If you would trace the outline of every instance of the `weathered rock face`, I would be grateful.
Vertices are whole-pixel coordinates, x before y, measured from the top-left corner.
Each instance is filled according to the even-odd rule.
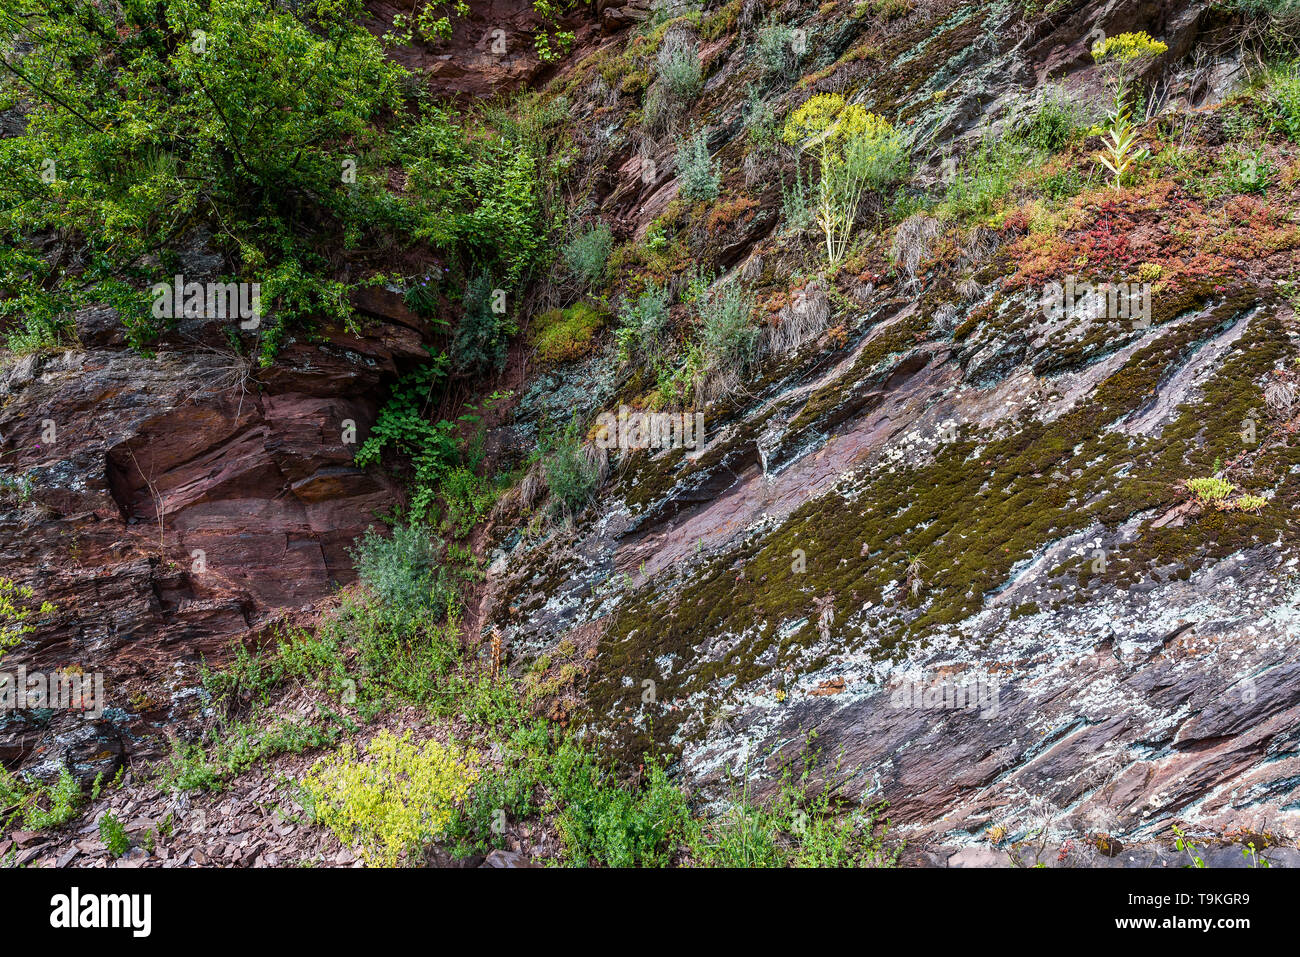
[[[439,95],[484,99],[513,92],[540,79],[555,69],[538,55],[534,38],[538,31],[548,29],[547,20],[535,11],[530,0],[492,0],[470,3],[466,17],[451,15],[451,33],[447,38],[431,42],[416,42],[393,49],[393,59],[422,78]],[[574,34],[574,47],[581,50],[600,37],[596,15],[612,30],[639,18],[634,4],[619,0],[601,4],[598,10],[582,5],[564,15],[558,22],[560,29]],[[374,20],[367,28],[379,36],[391,30],[396,14],[411,19],[411,6],[390,0],[368,0],[366,6]]]
[[[1180,819],[1216,831],[1255,830],[1297,837],[1298,617],[1296,503],[1300,498],[1294,412],[1267,408],[1263,390],[1294,362],[1297,319],[1274,288],[1299,262],[1293,185],[1260,204],[1242,197],[1210,199],[1167,185],[1080,200],[1049,242],[1018,224],[956,236],[961,250],[899,257],[896,271],[881,251],[860,277],[839,276],[828,335],[786,336],[742,390],[707,408],[703,448],[626,454],[611,463],[611,483],[571,528],[501,542],[485,616],[523,663],[563,642],[599,641],[594,668],[560,710],[633,760],[652,738],[678,752],[685,781],[722,802],[740,786],[769,787],[781,767],[816,751],[820,773],[863,803],[884,799],[913,847],[943,862],[955,847],[1048,834],[1144,840]],[[1150,29],[1180,57],[1210,24],[1207,4],[1085,3],[1024,32],[1006,7],[933,3],[893,27],[859,96],[869,108],[900,117],[939,153],[989,120],[1004,126],[1053,80],[1078,91],[1101,89],[1085,48],[1090,30]],[[597,182],[602,215],[638,237],[676,194],[669,141],[615,132],[605,112]],[[765,207],[776,172],[744,165],[744,88],[756,69],[738,44],[700,48],[710,75],[695,113],[724,169],[724,197],[753,196]],[[1041,291],[1081,263],[1093,282],[1133,280],[1143,262],[1162,265],[1149,323],[1043,309]],[[767,277],[817,269],[757,214],[714,236],[692,225],[710,260],[763,290]],[[1225,512],[1195,504],[1180,482],[1217,471],[1269,500],[1260,512]],[[635,382],[610,391],[589,372],[618,365],[612,351],[564,384],[592,412],[635,399]],[[1199,108],[1223,91],[1202,71],[1173,71],[1171,103]],[[825,291],[809,284],[772,307],[783,329]],[[861,25],[831,31],[827,63],[854,47]],[[811,84],[811,91],[843,89],[852,60]],[[920,223],[918,243],[940,241]]]
[[[45,359],[27,358],[10,369],[1,387],[0,433],[7,475],[15,477],[0,516],[0,566],[6,575],[58,609],[3,664],[48,673],[68,666],[104,674],[112,710],[98,723],[98,738],[114,756],[150,729],[176,719],[175,706],[187,700],[198,658],[220,659],[232,639],[316,601],[353,577],[346,548],[402,494],[392,481],[352,466],[352,457],[373,422],[385,383],[425,356],[419,323],[398,307],[374,301],[362,304],[412,323],[379,320],[360,335],[331,330],[290,342],[271,370],[259,370],[247,358],[212,344],[223,340],[217,323],[179,329],[149,358],[117,344],[115,316],[82,315],[84,349]],[[0,755],[9,764],[30,756],[53,762],[63,757],[47,748],[85,718],[38,713],[5,720]],[[79,774],[105,769],[82,763]]]
[[[706,410],[701,449],[616,455],[602,495],[569,526],[501,534],[479,621],[504,638],[516,667],[568,640],[589,672],[553,712],[634,759],[652,737],[679,755],[677,769],[695,790],[726,801],[742,778],[763,789],[782,765],[815,750],[818,772],[860,802],[890,801],[890,815],[916,851],[965,862],[977,842],[1103,833],[1122,843],[1143,839],[1178,818],[1295,838],[1300,613],[1294,507],[1300,497],[1295,411],[1269,409],[1260,395],[1294,360],[1296,319],[1277,282],[1293,273],[1300,247],[1294,176],[1273,198],[1205,197],[1174,185],[1125,190],[1121,201],[1092,193],[1063,211],[1049,243],[1016,218],[959,236],[922,216],[910,252],[869,248],[850,274],[786,282],[822,268],[815,240],[780,231],[789,159],[754,156],[747,87],[765,83],[752,56],[764,9],[751,1],[698,31],[706,82],[699,100],[666,131],[640,123],[654,55],[584,64],[580,52],[556,82],[570,98],[583,195],[623,241],[681,210],[674,173],[678,142],[692,128],[702,128],[723,172],[723,201],[752,200],[681,228],[697,260],[743,280],[764,296],[772,350],[739,389]],[[390,295],[358,303],[381,320],[365,336],[331,331],[289,343],[272,370],[254,371],[223,347],[219,329],[183,327],[147,359],[125,349],[116,317],[91,309],[77,319],[82,350],[22,361],[0,384],[0,450],[14,484],[0,497],[0,571],[59,608],[4,666],[106,670],[113,709],[98,723],[38,713],[0,725],[0,759],[38,769],[66,759],[85,778],[131,751],[149,753],[149,732],[175,723],[191,696],[196,658],[326,596],[351,574],[345,547],[399,491],[380,475],[351,467],[350,420],[362,442],[385,386],[405,365],[423,359],[421,326]],[[821,16],[810,82],[764,90],[775,116],[814,93],[849,90],[914,134],[916,184],[936,180],[941,156],[1020,117],[1049,81],[1081,95],[1101,90],[1087,53],[1092,30],[1150,29],[1178,60],[1212,24],[1209,3],[1091,0],[1023,29],[1013,4],[920,3],[867,44],[865,19],[815,13],[806,3],[782,7],[791,24]],[[548,74],[518,39],[537,25],[525,0],[476,5],[445,46],[410,55],[439,90],[473,96],[540,81]],[[531,447],[541,421],[581,417],[639,398],[612,347],[567,369],[548,368],[522,387],[519,419],[487,440],[519,451]],[[1038,299],[1044,283],[1087,262],[1093,281],[1128,281],[1154,262],[1164,282],[1147,325],[1103,319],[1075,309],[1047,317]],[[1262,511],[1218,511],[1195,504],[1180,483],[1222,469],[1240,486],[1266,495]],[[1212,105],[1236,66],[1174,71],[1170,100],[1181,107]],[[580,51],[627,52],[623,36],[601,38],[588,11],[577,12]],[[641,5],[600,2],[594,8],[605,31],[642,18]],[[400,10],[373,2],[378,30]],[[491,30],[507,32],[507,55],[493,53]]]

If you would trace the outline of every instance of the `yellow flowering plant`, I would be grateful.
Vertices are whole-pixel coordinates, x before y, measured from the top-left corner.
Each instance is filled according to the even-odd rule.
[[[1133,33],[1124,33],[1097,41],[1090,49],[1094,60],[1101,65],[1116,88],[1113,108],[1108,113],[1108,127],[1103,136],[1103,149],[1095,159],[1113,175],[1113,188],[1119,189],[1125,174],[1148,155],[1146,148],[1134,149],[1138,133],[1127,102],[1128,86],[1138,63],[1165,53],[1168,49],[1167,44],[1152,39],[1145,31]]]
[[[868,111],[859,104],[848,104],[840,94],[817,94],[789,115],[783,129],[782,140],[816,156],[820,171],[816,219],[825,236],[828,263],[834,268],[847,252],[860,201],[868,189],[880,190],[899,179],[906,164],[907,149],[904,137],[884,118]]]

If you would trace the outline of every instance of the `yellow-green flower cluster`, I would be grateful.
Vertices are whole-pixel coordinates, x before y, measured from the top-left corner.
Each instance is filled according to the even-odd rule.
[[[1091,51],[1094,60],[1099,63],[1107,60],[1123,65],[1137,60],[1156,57],[1166,52],[1168,48],[1164,42],[1154,40],[1146,31],[1124,33],[1101,40],[1093,44]]]
[[[384,730],[370,742],[365,760],[359,760],[350,743],[329,760],[316,763],[303,783],[315,805],[316,820],[330,828],[347,846],[359,846],[367,863],[394,867],[404,855],[413,855],[432,840],[444,833],[457,806],[467,798],[478,777],[479,753],[429,741],[417,746],[411,742],[409,731],[400,738]]]
[[[862,136],[884,138],[895,133],[894,127],[884,118],[868,111],[859,104],[846,104],[844,97],[838,94],[817,94],[789,115],[781,139],[792,145],[823,137],[826,142],[838,142]]]

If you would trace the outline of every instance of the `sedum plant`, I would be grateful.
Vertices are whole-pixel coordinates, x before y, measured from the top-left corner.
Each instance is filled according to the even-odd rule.
[[[1228,498],[1236,489],[1231,483],[1217,476],[1195,478],[1187,480],[1186,485],[1187,489],[1194,494],[1198,503],[1204,506],[1224,507]]]
[[[332,830],[346,846],[359,846],[367,864],[393,867],[403,860],[414,863],[423,847],[444,834],[458,807],[466,801],[479,774],[479,753],[430,740],[418,745],[412,742],[409,730],[400,738],[384,729],[370,742],[365,760],[359,758],[351,744],[345,744],[337,754],[314,765],[302,784],[317,820]]]

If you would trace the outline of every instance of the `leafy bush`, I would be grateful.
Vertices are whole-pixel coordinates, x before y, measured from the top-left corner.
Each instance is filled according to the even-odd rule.
[[[1265,194],[1277,171],[1275,166],[1262,148],[1245,149],[1239,148],[1223,153],[1224,163],[1221,180],[1223,188],[1232,193]]]
[[[495,289],[491,276],[487,273],[479,273],[467,285],[463,300],[464,311],[450,346],[450,370],[456,374],[467,375],[486,369],[501,370],[505,363],[509,335],[516,331],[506,312],[498,312],[498,307],[504,304],[504,290]]]
[[[760,331],[750,320],[753,309],[753,298],[734,281],[714,285],[698,302],[700,347],[703,363],[697,377],[696,391],[699,402],[709,401],[734,389],[757,356]]]
[[[171,0],[164,9],[144,0],[109,4],[77,3],[74,13],[37,4],[9,4],[11,67],[0,90],[0,111],[22,109],[27,121],[21,134],[0,140],[0,232],[8,246],[29,246],[35,236],[55,232],[83,246],[78,267],[59,272],[45,288],[71,309],[119,296],[123,276],[147,287],[161,270],[142,266],[146,258],[175,244],[181,231],[200,223],[227,240],[226,251],[246,281],[263,282],[263,306],[279,323],[321,313],[346,320],[351,311],[322,269],[324,263],[296,236],[290,224],[340,211],[350,203],[339,162],[351,140],[366,140],[372,117],[399,104],[398,81],[404,71],[384,55],[380,42],[357,21],[358,3],[311,2],[297,12],[273,0]],[[138,345],[159,330],[146,308],[128,316],[128,330]],[[271,285],[288,270],[303,278],[295,296]]]
[[[442,481],[440,492],[447,508],[446,525],[459,537],[463,537],[488,514],[498,495],[490,482],[478,476],[468,468],[460,467],[451,471]]]
[[[664,355],[669,324],[668,290],[665,285],[650,283],[635,300],[630,299],[623,302],[619,315],[619,327],[616,332],[620,361],[625,362],[635,360],[641,361],[652,367],[657,366]]]
[[[665,36],[657,56],[658,79],[667,97],[673,104],[684,105],[696,96],[702,86],[702,71],[695,40],[685,32],[670,30]]]
[[[726,867],[888,867],[895,866],[901,849],[887,849],[888,821],[882,820],[885,804],[868,807],[848,816],[836,816],[832,807],[832,792],[829,784],[819,792],[809,793],[807,772],[797,781],[787,772],[776,795],[762,805],[751,801],[746,789],[719,820],[706,824],[696,832],[691,843],[692,859],[701,866]]]
[[[185,265],[175,250],[197,239],[220,256],[226,279],[261,283],[260,359],[270,363],[290,328],[323,320],[353,323],[352,292],[370,271],[364,250],[386,250],[398,242],[428,244],[451,264],[456,279],[489,270],[515,288],[550,254],[544,239],[554,182],[562,172],[557,144],[560,117],[535,110],[514,124],[478,122],[489,106],[463,115],[426,101],[420,113],[408,113],[403,96],[412,76],[384,54],[381,42],[364,27],[360,0],[171,0],[161,7],[147,0],[74,4],[76,14],[12,0],[8,71],[0,79],[0,111],[26,117],[24,130],[0,140],[0,245],[42,264],[34,269],[0,253],[1,319],[11,317],[9,344],[26,352],[65,342],[76,309],[103,303],[116,308],[134,345],[145,346],[169,320],[152,316],[147,288]],[[417,16],[420,31],[439,37],[447,20],[430,12],[461,8],[429,3]],[[65,247],[51,252],[38,247],[52,234]],[[400,193],[388,183],[394,170],[405,175]],[[350,255],[329,257],[322,250],[340,247]]]
[[[107,811],[100,817],[98,828],[101,839],[111,856],[115,858],[120,857],[130,849],[130,841],[126,833],[124,825],[111,811]]]
[[[472,118],[433,104],[426,104],[417,122],[396,133],[394,147],[406,166],[409,211],[400,208],[384,217],[400,229],[409,229],[412,236],[465,259],[466,272],[496,272],[509,287],[522,283],[545,256],[543,176],[548,165],[547,146],[554,117],[534,114],[522,122],[507,123],[494,116],[492,128],[472,123]]]
[[[598,769],[591,755],[570,742],[564,742],[554,760],[558,794],[555,801],[561,805],[557,823],[567,861],[573,866],[648,867],[668,865],[679,846],[691,833],[693,823],[684,794],[669,782],[662,764],[647,758],[645,784],[636,791],[619,785]]]
[[[1026,167],[1033,160],[1033,154],[1025,145],[1009,137],[996,140],[988,136],[982,139],[978,148],[955,169],[947,187],[944,204],[948,211],[957,218],[965,218],[987,216],[992,213],[997,203],[1019,183]]]
[[[1083,125],[1080,110],[1061,90],[1055,89],[1043,95],[1030,117],[1018,131],[1020,139],[1041,152],[1056,153],[1070,143],[1079,133]]]
[[[539,358],[546,362],[556,363],[574,360],[590,354],[595,344],[595,337],[604,324],[606,316],[588,304],[579,303],[562,310],[556,309],[547,311],[536,318],[530,333],[530,338]]]
[[[797,74],[799,62],[802,58],[802,50],[797,47],[797,35],[792,28],[770,16],[764,26],[759,30],[757,42],[758,57],[763,76],[767,80],[788,79]]]
[[[564,247],[563,254],[566,263],[571,272],[588,286],[596,284],[603,280],[606,274],[608,260],[613,245],[612,234],[608,226],[600,223],[590,229],[576,236]]]
[[[219,791],[246,771],[279,755],[300,753],[311,748],[321,747],[334,743],[339,733],[339,728],[286,720],[265,726],[252,719],[220,724],[203,742],[187,743],[176,740],[165,764],[156,767],[158,786],[165,791]]]
[[[336,755],[315,765],[302,783],[316,821],[331,829],[346,846],[359,846],[367,863],[392,867],[404,859],[414,864],[424,846],[445,833],[458,807],[467,799],[478,776],[479,753],[430,741],[413,745],[409,730],[400,739],[384,729],[370,743],[362,761],[351,744],[345,744]]]
[[[520,703],[507,686],[498,683],[497,688],[505,687],[510,697],[507,707],[511,726],[499,742],[492,764],[484,766],[468,800],[462,803],[448,830],[458,856],[504,847],[505,831],[502,815],[517,819],[539,813],[546,802],[539,796],[550,781],[550,738],[546,722],[521,720]]]
[[[84,798],[80,784],[66,767],[60,768],[58,777],[52,784],[32,784],[0,766],[0,834],[6,832],[14,821],[20,821],[26,830],[39,830],[58,826],[74,818],[81,808]]]
[[[1300,68],[1293,64],[1285,68],[1271,72],[1268,78],[1268,90],[1270,111],[1276,122],[1293,142],[1300,142]]]
[[[592,496],[599,482],[599,470],[588,457],[581,441],[578,424],[575,418],[566,429],[551,436],[543,438],[542,444],[544,469],[548,488],[554,501],[561,510],[571,513],[580,510]]]
[[[707,135],[701,130],[679,144],[676,160],[676,166],[679,179],[679,194],[688,202],[715,199],[719,191],[719,171],[716,163],[709,155]]]
[[[444,355],[432,362],[402,377],[393,388],[392,394],[381,408],[369,435],[354,457],[355,463],[362,468],[379,462],[388,448],[409,456],[414,470],[413,493],[409,513],[417,519],[423,518],[433,503],[437,488],[443,477],[460,462],[461,451],[455,436],[455,424],[446,420],[430,421],[426,409],[434,384],[445,377],[447,362]]]

